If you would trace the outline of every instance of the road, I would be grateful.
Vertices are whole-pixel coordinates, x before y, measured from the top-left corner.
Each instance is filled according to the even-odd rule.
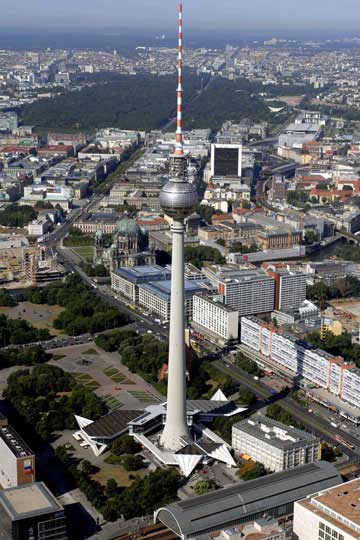
[[[354,461],[359,459],[360,449],[360,440],[345,432],[338,428],[333,428],[328,422],[317,416],[309,414],[308,411],[294,400],[287,396],[281,398],[281,406],[297,420],[301,422],[308,430],[317,434],[326,441],[339,447],[344,453],[348,455],[350,460]],[[228,375],[260,397],[264,399],[276,399],[267,386],[260,381],[256,381],[248,374],[239,368],[229,364],[225,366],[223,360],[217,360],[213,363],[219,370]],[[336,439],[337,435],[355,446],[353,451],[340,444]]]

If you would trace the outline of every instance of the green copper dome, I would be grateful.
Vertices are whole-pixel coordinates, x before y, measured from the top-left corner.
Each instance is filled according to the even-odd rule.
[[[135,220],[126,215],[121,219],[121,220],[116,227],[115,231],[115,235],[124,236],[136,236],[140,234],[141,234],[141,230],[139,226],[136,224]]]

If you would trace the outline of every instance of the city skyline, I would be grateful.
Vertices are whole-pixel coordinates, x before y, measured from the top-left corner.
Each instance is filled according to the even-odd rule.
[[[245,6],[234,0],[225,0],[221,3],[210,0],[197,0],[196,5],[188,0],[184,4],[187,14],[187,24],[189,35],[197,29],[205,32],[211,29],[219,33],[223,32],[284,31],[282,32],[321,30],[350,33],[357,29],[354,16],[359,9],[358,3],[354,0],[345,0],[341,5],[335,0],[313,2],[306,0],[299,5],[293,4],[289,13],[289,4],[284,0],[277,0],[270,5],[266,0],[256,0]],[[154,0],[150,3],[146,0],[140,0],[135,4],[129,0],[123,0],[121,6],[114,0],[106,0],[105,3],[95,0],[91,3],[80,0],[75,4],[67,0],[59,5],[39,0],[35,0],[30,4],[22,0],[9,1],[5,0],[2,4],[2,19],[0,27],[5,29],[26,28],[56,28],[60,30],[79,28],[117,29],[122,32],[134,29],[168,33],[173,34],[174,24],[172,17],[173,10],[176,6],[177,1]],[[16,20],[13,19],[16,11]]]

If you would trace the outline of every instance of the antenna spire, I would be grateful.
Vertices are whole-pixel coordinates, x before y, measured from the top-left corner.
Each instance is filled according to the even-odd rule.
[[[177,123],[176,138],[175,155],[180,156],[184,155],[183,143],[182,126],[182,108],[183,96],[182,77],[183,55],[183,7],[181,2],[178,7],[178,22],[179,26],[178,31],[178,76],[177,99]]]

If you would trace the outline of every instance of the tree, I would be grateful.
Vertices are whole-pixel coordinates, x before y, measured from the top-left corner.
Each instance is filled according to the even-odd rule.
[[[309,245],[312,244],[317,241],[318,237],[318,236],[315,231],[311,230],[307,230],[305,233],[305,243]]]
[[[84,474],[88,476],[90,476],[94,474],[98,471],[98,468],[92,464],[92,463],[87,460],[83,460],[81,463],[81,469]]]
[[[241,388],[239,391],[237,401],[239,403],[248,406],[252,404],[256,399],[256,397],[254,393],[249,390],[245,388]]]
[[[267,407],[266,412],[266,416],[283,424],[289,426],[298,427],[298,428],[302,427],[288,412],[284,410],[282,406],[276,403],[272,403]]]
[[[236,357],[236,365],[243,370],[252,375],[261,377],[263,374],[262,370],[257,366],[256,362],[248,358],[242,353],[240,351]]]
[[[224,247],[226,244],[225,240],[222,238],[218,238],[216,241],[217,244]]]
[[[248,461],[241,465],[239,469],[239,474],[240,478],[246,481],[255,479],[266,475],[267,471],[262,463],[252,461]]]
[[[211,491],[217,490],[219,487],[215,481],[216,480],[210,479],[206,479],[204,480],[200,480],[194,485],[192,489],[193,489],[196,495],[202,495]]]
[[[122,464],[125,470],[128,471],[135,471],[140,469],[144,467],[144,460],[143,456],[139,455],[125,455],[122,460]]]
[[[140,445],[131,435],[125,435],[113,441],[111,447],[111,451],[113,455],[119,456],[125,454],[134,454],[138,453],[141,449]]]

